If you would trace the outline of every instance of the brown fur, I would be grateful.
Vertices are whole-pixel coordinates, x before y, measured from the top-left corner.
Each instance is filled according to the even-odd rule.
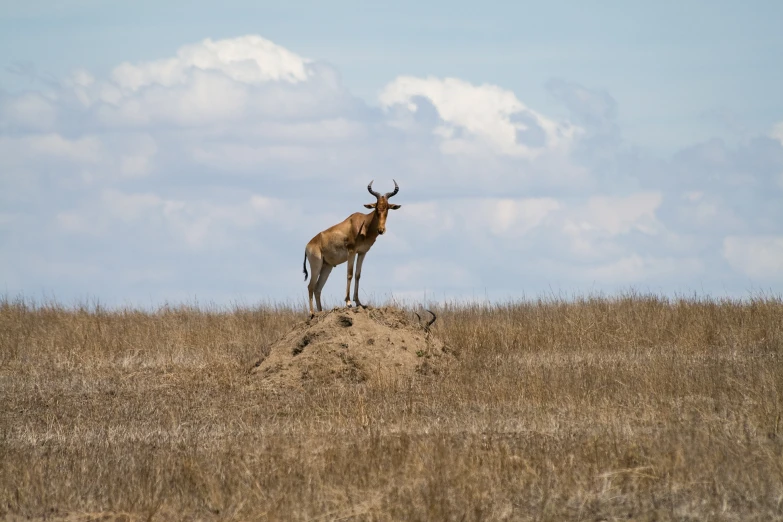
[[[320,294],[332,268],[348,260],[347,275],[347,284],[345,300],[346,306],[350,306],[350,287],[354,272],[354,261],[356,261],[356,278],[353,300],[357,306],[362,306],[359,300],[358,291],[362,263],[366,254],[375,242],[378,236],[385,233],[388,209],[397,210],[401,205],[390,204],[387,200],[398,192],[398,188],[395,181],[395,191],[382,195],[371,190],[372,182],[367,186],[370,193],[376,196],[377,202],[363,205],[374,210],[367,214],[358,212],[351,215],[343,221],[319,233],[310,240],[306,246],[304,271],[306,280],[308,275],[306,265],[309,260],[311,271],[311,277],[308,287],[310,315],[314,315],[313,299],[314,295],[318,312],[322,311]]]

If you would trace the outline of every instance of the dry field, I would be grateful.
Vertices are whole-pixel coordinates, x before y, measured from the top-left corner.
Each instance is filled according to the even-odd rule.
[[[278,390],[268,388],[251,369],[272,344],[306,317],[303,310],[280,306],[234,309],[164,308],[154,312],[28,304],[10,299],[0,300],[0,518],[15,520],[706,520],[783,520],[783,299],[765,296],[742,302],[701,299],[668,300],[653,296],[612,297],[441,307],[433,331],[455,355],[453,364],[439,374]]]

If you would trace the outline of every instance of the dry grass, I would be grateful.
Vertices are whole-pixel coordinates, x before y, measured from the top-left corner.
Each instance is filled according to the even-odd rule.
[[[456,365],[436,379],[386,382],[381,385],[344,385],[282,393],[265,390],[249,371],[263,349],[305,316],[298,310],[274,306],[226,311],[168,307],[155,312],[73,309],[8,300],[0,303],[0,517],[85,519],[108,513],[131,519],[180,519],[613,520],[782,520],[783,512],[783,300],[768,296],[744,302],[689,299],[670,301],[660,297],[631,295],[626,297],[543,301],[482,306],[458,305],[442,307],[434,330],[458,355]]]

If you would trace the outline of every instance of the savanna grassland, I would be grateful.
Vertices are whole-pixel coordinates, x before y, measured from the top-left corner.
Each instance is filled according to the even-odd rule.
[[[283,306],[225,309],[165,307],[153,312],[34,304],[7,298],[0,302],[0,517],[7,519],[147,520],[783,520],[783,300],[774,296],[735,301],[700,298],[672,300],[654,296],[622,296],[439,307],[433,331],[455,355],[453,363],[440,374],[361,384],[337,384],[292,390],[272,390],[250,371],[273,342],[305,318],[304,310]]]

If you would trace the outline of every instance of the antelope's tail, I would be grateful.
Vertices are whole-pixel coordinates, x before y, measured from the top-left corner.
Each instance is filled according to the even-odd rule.
[[[306,266],[307,258],[307,252],[305,252],[304,260],[303,265],[304,280],[306,281],[308,277],[308,274]]]

